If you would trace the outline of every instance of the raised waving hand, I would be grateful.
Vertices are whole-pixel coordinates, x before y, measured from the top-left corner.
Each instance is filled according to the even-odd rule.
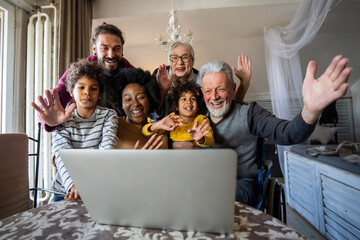
[[[348,85],[347,81],[352,70],[352,67],[346,67],[348,60],[340,55],[334,57],[332,61],[323,74],[317,79],[315,77],[317,66],[316,61],[310,61],[308,65],[305,78],[303,84],[302,94],[303,98],[304,106],[301,114],[305,122],[311,124],[316,122],[321,113],[324,108],[334,101],[340,98],[345,95],[349,84]]]
[[[206,119],[205,118],[199,126],[198,125],[198,120],[195,120],[195,122],[192,129],[187,131],[189,132],[188,133],[195,141],[200,143],[201,144],[205,142],[205,136],[210,133],[207,129],[209,126]]]
[[[235,97],[238,101],[242,102],[248,89],[250,85],[250,81],[252,72],[251,61],[248,57],[247,55],[242,54],[242,55],[238,57],[237,66],[237,68],[233,67],[234,72],[237,77],[239,78],[240,82],[240,84],[235,94]]]
[[[38,99],[40,103],[40,106],[33,102],[31,102],[31,106],[38,112],[40,117],[44,123],[50,126],[56,126],[63,123],[64,122],[69,118],[76,107],[76,103],[72,103],[67,110],[64,109],[61,104],[60,100],[59,95],[56,89],[52,89],[52,93],[48,90],[45,91],[45,95],[46,97],[44,100],[43,96],[38,96]]]

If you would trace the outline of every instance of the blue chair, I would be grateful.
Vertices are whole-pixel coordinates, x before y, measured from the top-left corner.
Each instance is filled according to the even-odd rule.
[[[286,209],[285,192],[283,186],[278,182],[277,178],[271,177],[271,168],[273,164],[271,160],[265,158],[265,142],[264,138],[258,138],[258,157],[257,155],[259,171],[258,169],[257,190],[257,202],[255,208],[265,212],[273,216],[286,223]]]

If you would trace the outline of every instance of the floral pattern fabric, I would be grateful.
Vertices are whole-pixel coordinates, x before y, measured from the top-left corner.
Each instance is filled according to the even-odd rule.
[[[217,234],[168,230],[127,227],[97,224],[91,218],[82,201],[61,201],[46,205],[20,213],[14,215],[10,217],[0,220],[0,239],[84,239],[154,239],[158,240],[175,239],[183,240],[188,239],[196,239],[200,240],[213,239],[277,239],[307,239],[300,234],[280,221],[260,211],[246,205],[235,202],[235,208],[234,231],[232,234]]]

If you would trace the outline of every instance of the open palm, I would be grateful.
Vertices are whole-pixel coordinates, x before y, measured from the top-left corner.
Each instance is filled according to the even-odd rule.
[[[349,60],[339,55],[339,56],[334,57],[331,63],[323,74],[317,79],[315,79],[315,74],[317,69],[317,65],[315,61],[310,61],[308,65],[306,75],[304,80],[302,92],[304,105],[303,117],[305,121],[309,123],[313,123],[319,116],[324,108],[337,99],[345,95],[348,87],[347,81],[352,69],[349,67],[345,67]]]

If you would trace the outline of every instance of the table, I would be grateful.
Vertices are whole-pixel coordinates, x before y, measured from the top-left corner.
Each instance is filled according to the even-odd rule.
[[[7,218],[0,220],[0,239],[162,239],[260,239],[307,239],[300,234],[280,221],[260,211],[246,205],[235,202],[235,209],[234,230],[233,234],[216,234],[168,230],[150,229],[97,224],[91,218],[82,201],[62,201],[49,204],[40,207],[16,214]]]

